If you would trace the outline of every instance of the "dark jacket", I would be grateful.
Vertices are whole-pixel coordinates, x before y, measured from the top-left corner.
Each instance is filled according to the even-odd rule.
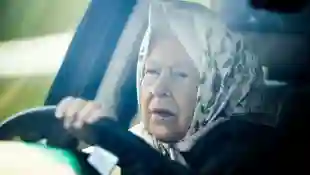
[[[165,157],[161,157],[156,161],[160,162],[157,167],[152,167],[155,169],[150,172],[152,174],[193,174],[220,175],[261,174],[265,174],[270,171],[270,164],[268,161],[269,157],[273,154],[277,139],[276,133],[274,128],[268,126],[255,124],[244,120],[232,119],[218,125],[205,135],[199,139],[192,149],[188,152],[182,153],[187,162],[190,167],[187,168]],[[135,166],[122,167],[122,175],[137,174],[139,168],[144,166],[138,164]],[[149,157],[149,159],[154,159],[156,158]]]

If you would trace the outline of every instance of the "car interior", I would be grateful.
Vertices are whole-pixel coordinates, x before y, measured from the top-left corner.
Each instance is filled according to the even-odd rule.
[[[54,146],[70,150],[80,157],[81,167],[85,169],[85,174],[97,173],[90,165],[85,162],[85,156],[76,151],[77,137],[90,145],[99,145],[120,158],[120,167],[126,167],[138,164],[143,167],[133,169],[134,173],[148,174],[156,172],[159,166],[167,170],[157,174],[190,174],[187,169],[163,158],[130,133],[124,132],[134,123],[140,122],[136,116],[137,106],[135,71],[139,48],[146,26],[148,5],[151,1],[145,0],[92,0],[82,20],[77,29],[61,67],[51,87],[45,102],[45,107],[25,111],[12,116],[0,125],[0,140],[9,140],[16,135],[21,135],[22,139],[28,141],[36,141],[48,136],[48,144]],[[253,118],[254,122],[279,128],[280,132],[286,139],[281,140],[281,144],[295,143],[294,145],[274,153],[279,158],[270,160],[280,160],[285,154],[295,159],[295,163],[303,164],[302,158],[306,156],[305,151],[307,136],[306,118],[309,113],[306,105],[310,97],[308,60],[310,53],[308,48],[310,44],[309,31],[310,3],[301,5],[298,10],[290,10],[285,6],[284,10],[272,3],[259,3],[254,0],[211,0],[206,3],[201,0],[201,4],[208,6],[211,10],[215,11],[231,30],[242,34],[246,44],[258,57],[264,71],[265,86],[258,91],[263,92],[263,105],[257,107],[263,109],[267,115],[263,117],[258,116]],[[79,130],[64,130],[59,121],[55,121],[53,116],[54,106],[66,96],[74,96],[97,101],[111,108],[111,116],[117,116],[121,125],[110,120],[106,120]],[[38,123],[49,123],[49,127],[42,125],[33,125],[34,120]],[[209,171],[203,171],[209,174],[221,174],[213,169]],[[290,165],[279,163],[275,167]],[[104,140],[99,133],[106,133]],[[35,130],[40,131],[40,135],[34,134]],[[289,149],[293,151],[283,153]],[[266,169],[271,167],[261,167]]]
[[[116,38],[119,36],[117,47],[114,42],[115,52],[111,42],[113,35],[108,33],[109,41],[105,46],[104,37],[100,38],[94,36],[100,25],[105,20],[93,22],[91,17],[91,11],[95,11],[90,7],[78,29],[72,44],[68,52],[62,67],[46,101],[47,105],[56,104],[61,99],[69,94],[76,96],[80,96],[90,99],[95,99],[105,104],[109,104],[114,109],[116,113],[127,113],[134,117],[136,110],[135,93],[135,64],[139,47],[146,25],[147,1],[141,1],[132,9],[133,11],[128,10],[129,19],[125,13],[109,12],[117,14],[120,20],[123,16],[126,24],[124,30],[117,31],[113,23],[111,27]],[[302,8],[302,12],[291,14],[270,12],[266,10],[254,10],[246,0],[239,0],[229,1],[221,0],[214,3],[212,8],[218,14],[231,30],[241,33],[244,37],[245,43],[257,54],[264,69],[266,89],[262,89],[266,95],[262,97],[266,102],[264,108],[266,112],[274,116],[279,112],[283,99],[290,90],[291,85],[300,87],[307,87],[307,66],[309,52],[307,48],[309,43],[308,36],[309,26],[304,22],[308,19],[309,7]],[[86,82],[77,81],[69,77],[78,74],[82,76],[89,76]],[[81,70],[79,66],[83,66],[84,73],[72,70],[68,71],[67,65],[72,69]],[[79,62],[85,59],[88,63],[87,67]],[[130,120],[124,119],[125,124],[128,128]],[[103,57],[108,57],[110,51],[111,58],[103,59]],[[277,119],[272,119],[268,122],[276,122]],[[94,65],[95,63],[98,67],[91,65],[91,58]],[[98,78],[100,74],[104,74],[103,78]],[[89,57],[89,52],[95,56]],[[82,31],[84,30],[90,31],[89,33]],[[104,53],[102,53],[102,47],[104,47]],[[129,3],[125,8],[129,8]],[[78,48],[83,46],[83,50]],[[107,65],[108,59],[111,59]],[[273,100],[272,104],[268,103]],[[99,58],[101,62],[97,61]]]

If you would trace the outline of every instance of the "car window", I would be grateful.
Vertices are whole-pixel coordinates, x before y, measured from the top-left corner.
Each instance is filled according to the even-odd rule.
[[[0,30],[0,121],[10,115],[25,109],[36,106],[43,105],[44,101],[57,72],[64,58],[64,56],[73,36],[75,28],[79,23],[84,14],[89,2],[88,0],[50,1],[40,1],[35,0],[25,1],[15,1],[5,0],[0,2],[0,21],[1,25]]]
[[[17,112],[33,107],[43,105],[50,88],[64,60],[75,33],[77,27],[86,11],[90,0],[55,0],[51,1],[45,0],[31,0],[20,2],[9,0],[1,0],[0,6],[0,121]],[[283,14],[279,12],[271,12],[264,10],[253,9],[247,0],[186,0],[204,6],[210,9],[227,28],[234,33],[241,34],[244,44],[249,51],[258,57],[258,66],[262,67],[263,77],[263,85],[258,88],[248,87],[258,93],[260,97],[253,100],[262,102],[256,105],[253,101],[255,112],[260,111],[274,117],[266,120],[259,118],[261,113],[257,114],[259,122],[273,126],[278,120],[278,115],[282,109],[282,105],[288,93],[295,89],[303,88],[309,93],[309,71],[307,67],[309,52],[309,33],[310,28],[308,7],[300,13],[290,14]],[[149,2],[157,0],[139,0],[129,17],[118,41],[104,76],[100,77],[101,81],[100,87],[92,90],[97,90],[96,100],[110,109],[108,116],[121,116],[126,113],[125,118],[120,118],[120,122],[126,121],[132,125],[137,123],[141,120],[137,114],[137,103],[136,70],[139,50],[147,25]],[[87,84],[88,79],[98,79],[99,75],[94,78],[85,73],[83,78],[76,76],[77,83],[72,85]],[[91,47],[81,59],[87,63],[89,56],[99,57],[103,54],[93,53]],[[93,34],[86,37],[100,38],[99,42],[107,40],[101,31],[95,30]],[[238,105],[241,109],[239,114],[243,112],[241,108],[247,105],[238,101]],[[96,51],[105,49],[95,44]],[[68,71],[76,68],[68,66]],[[93,59],[93,66],[98,59]],[[202,109],[209,104],[202,104]],[[136,120],[131,121],[134,115]],[[70,71],[71,75],[76,72]],[[205,121],[201,124],[205,126]]]
[[[5,117],[20,110],[43,104],[45,98],[63,59],[74,33],[76,27],[88,6],[89,0],[69,1],[64,2],[59,0],[47,3],[47,2],[32,0],[26,3],[16,3],[7,0],[1,1],[0,12],[0,22],[7,24],[0,28],[0,117]],[[304,22],[309,11],[305,10],[297,14],[283,14],[276,12],[268,12],[264,10],[253,10],[246,0],[188,0],[205,6],[212,10],[231,30],[242,34],[246,44],[259,58],[264,69],[266,82],[268,89],[279,93],[278,88],[282,89],[289,81],[296,80],[296,74],[305,74],[304,68],[299,68],[304,65],[309,52],[307,48],[307,39],[303,33],[310,29],[309,24]],[[122,75],[134,75],[129,73],[134,66],[144,28],[144,23],[147,17],[147,11],[148,1],[138,1],[138,6],[130,17],[119,41],[108,68],[107,73],[102,80],[101,86],[98,91],[96,100],[110,107],[115,111],[121,96],[120,88],[128,77]],[[266,110],[273,113],[277,111],[277,107],[270,107],[266,106]],[[279,96],[278,94],[268,95],[268,97]],[[134,95],[131,102],[136,103]],[[68,8],[75,4],[75,8]]]

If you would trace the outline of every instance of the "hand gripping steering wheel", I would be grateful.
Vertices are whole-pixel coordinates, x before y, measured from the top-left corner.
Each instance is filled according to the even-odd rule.
[[[118,165],[123,169],[131,169],[132,174],[190,174],[190,171],[185,167],[175,162],[168,159],[160,154],[152,148],[143,140],[121,127],[116,121],[112,120],[108,117],[104,117],[99,121],[90,125],[86,125],[81,129],[75,129],[71,128],[67,130],[63,128],[63,122],[55,117],[55,106],[45,106],[23,111],[12,116],[0,125],[0,140],[11,140],[17,136],[25,141],[32,142],[36,142],[43,138],[47,139],[47,145],[66,149],[72,151],[76,154],[80,154],[77,150],[78,140],[81,140],[90,145],[96,145],[111,152],[119,158],[119,162]],[[92,168],[86,163],[82,163],[81,168],[85,170]]]

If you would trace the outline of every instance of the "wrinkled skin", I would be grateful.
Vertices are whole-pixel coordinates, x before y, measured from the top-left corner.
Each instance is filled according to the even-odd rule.
[[[197,97],[197,88],[199,84],[199,74],[192,60],[178,40],[172,36],[173,37],[165,37],[165,39],[158,39],[151,51],[147,59],[145,67],[145,75],[141,84],[141,93],[140,95],[142,118],[146,129],[159,140],[166,142],[176,142],[183,138],[187,132],[191,124],[196,103]],[[105,106],[92,101],[88,101],[83,99],[71,97],[67,97],[60,102],[57,107],[56,114],[57,118],[64,118],[64,126],[67,128],[72,126],[80,129],[85,123],[89,124],[97,121],[103,116],[115,116],[105,108]],[[158,108],[166,109],[174,113],[174,116],[163,120],[159,117],[157,117],[150,112],[151,110]]]
[[[199,73],[190,57],[185,50],[185,49],[175,37],[171,36],[171,37],[160,38],[154,45],[146,59],[144,74],[140,88],[140,98],[142,117],[146,129],[159,140],[167,143],[180,141],[185,136],[191,124],[193,117],[193,113],[196,105],[197,95],[197,88],[199,84]],[[174,115],[173,117],[169,117],[163,118],[151,112],[155,109],[162,109],[171,111]]]

